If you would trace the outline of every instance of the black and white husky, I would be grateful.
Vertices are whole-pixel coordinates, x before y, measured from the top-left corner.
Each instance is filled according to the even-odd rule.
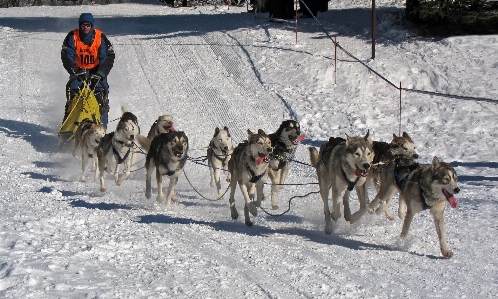
[[[183,172],[183,168],[187,159],[188,143],[188,139],[183,131],[171,131],[167,133],[161,133],[152,140],[146,159],[145,165],[146,173],[146,185],[145,196],[148,200],[151,196],[151,175],[155,169],[158,194],[156,200],[160,205],[164,199],[162,184],[162,176],[169,176],[169,184],[166,195],[165,202],[166,209],[169,209],[172,201],[176,201],[174,194],[174,189],[178,181],[179,175]]]
[[[130,174],[130,170],[132,163],[133,150],[135,137],[139,134],[140,131],[138,126],[137,117],[132,113],[126,110],[126,108],[122,107],[124,113],[118,123],[115,131],[107,134],[103,137],[97,149],[98,161],[100,177],[100,191],[105,192],[106,190],[104,176],[105,172],[111,174],[113,169],[115,183],[119,186],[123,181],[127,179]],[[122,164],[125,169],[125,174],[119,177],[119,171]]]
[[[294,156],[294,153],[298,145],[305,137],[305,136],[301,134],[299,122],[292,120],[284,120],[281,124],[277,131],[269,135],[273,149],[268,171],[269,177],[272,183],[271,188],[271,204],[273,209],[275,210],[279,208],[277,201],[277,193],[282,189],[291,165],[290,159]]]

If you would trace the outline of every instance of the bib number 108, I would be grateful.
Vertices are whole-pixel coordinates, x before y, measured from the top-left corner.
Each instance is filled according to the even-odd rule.
[[[94,64],[95,60],[95,57],[90,55],[86,55],[80,54],[80,60],[83,64],[87,65],[92,64]]]

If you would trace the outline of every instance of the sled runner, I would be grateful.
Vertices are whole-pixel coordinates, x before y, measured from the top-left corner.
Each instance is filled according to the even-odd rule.
[[[100,124],[101,120],[100,106],[94,91],[101,78],[93,75],[89,78],[83,77],[82,79],[82,74],[78,74],[76,79],[82,81],[82,87],[79,91],[66,105],[65,118],[58,132],[59,140],[59,150],[63,150],[70,147],[79,123],[87,118],[97,124]]]

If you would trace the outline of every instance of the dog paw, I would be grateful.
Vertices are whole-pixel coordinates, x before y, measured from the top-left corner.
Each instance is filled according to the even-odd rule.
[[[239,215],[238,216],[238,212],[234,209],[231,209],[231,217],[233,220],[237,219]]]
[[[452,257],[453,256],[453,252],[449,250],[441,250],[443,257],[448,259]]]
[[[325,231],[324,229],[325,234],[330,235],[332,232],[332,228],[330,223],[327,223],[325,226]]]
[[[392,219],[393,221],[395,217],[394,216],[390,211],[386,211],[385,214],[387,218],[388,219],[392,221]]]

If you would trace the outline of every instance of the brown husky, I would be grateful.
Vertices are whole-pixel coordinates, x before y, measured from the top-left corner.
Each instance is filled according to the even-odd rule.
[[[230,187],[231,191],[229,200],[232,219],[238,219],[238,213],[236,209],[234,196],[237,182],[245,201],[244,212],[246,226],[253,226],[249,216],[249,211],[253,216],[257,216],[257,207],[261,206],[261,201],[263,197],[263,185],[268,177],[267,171],[270,159],[270,154],[272,153],[271,140],[261,128],[256,135],[248,129],[248,140],[240,143],[236,147],[228,164],[228,169],[231,175]],[[251,196],[252,198],[256,192],[256,202],[251,201]]]
[[[342,142],[342,138],[330,138],[328,143],[322,144],[319,152],[313,147],[309,147],[311,164],[316,168],[319,184],[320,192],[323,202],[325,221],[325,233],[328,234],[332,233],[331,219],[336,221],[341,217],[340,206],[340,197],[343,192],[344,215],[346,220],[352,223],[360,219],[363,214],[367,211],[368,197],[367,192],[368,186],[365,182],[374,157],[372,141],[368,133],[363,137],[349,137],[346,133],[346,140]],[[349,207],[349,192],[355,189],[360,203],[360,210],[351,215]],[[332,214],[330,213],[328,199],[330,189],[332,189]]]

